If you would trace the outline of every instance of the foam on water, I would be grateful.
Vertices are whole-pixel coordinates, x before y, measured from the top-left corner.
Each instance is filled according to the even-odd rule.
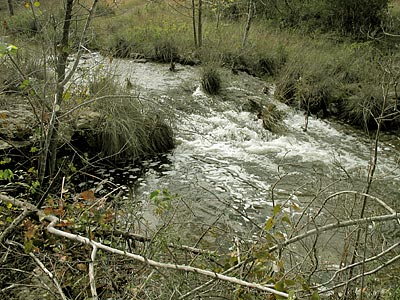
[[[253,77],[243,74],[233,78],[223,87],[228,95],[224,98],[206,96],[199,86],[199,68],[177,65],[178,72],[168,72],[168,65],[163,65],[150,63],[140,64],[128,61],[114,60],[113,67],[120,76],[121,82],[128,77],[142,95],[155,95],[163,107],[168,107],[175,115],[175,130],[177,146],[168,158],[169,162],[165,164],[161,171],[151,171],[151,164],[139,185],[138,191],[146,197],[151,191],[165,187],[189,199],[194,197],[208,214],[216,214],[230,205],[236,206],[229,208],[243,211],[247,215],[238,217],[238,221],[241,225],[244,218],[250,219],[259,214],[265,219],[265,212],[271,209],[270,188],[277,179],[277,169],[293,174],[294,179],[286,185],[281,185],[275,191],[295,201],[301,202],[294,194],[296,176],[305,179],[317,169],[323,170],[322,176],[334,177],[339,165],[348,173],[367,174],[372,145],[359,135],[346,133],[333,123],[310,116],[308,120],[308,131],[303,131],[305,121],[303,113],[294,110],[281,103],[274,102],[280,110],[287,113],[283,122],[287,130],[280,135],[269,132],[263,128],[255,113],[241,111],[240,103],[248,98],[275,101],[264,94],[259,89],[266,84]],[[390,176],[394,186],[399,185],[400,171],[396,169],[398,152],[391,146],[385,145],[381,149],[387,149],[379,158],[378,177],[391,171]]]

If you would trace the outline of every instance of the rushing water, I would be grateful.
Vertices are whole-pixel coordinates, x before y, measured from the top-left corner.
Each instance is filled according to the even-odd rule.
[[[177,72],[170,72],[167,65],[120,60],[104,63],[117,75],[123,84],[127,78],[133,84],[135,93],[139,93],[143,100],[157,101],[161,110],[172,116],[177,146],[172,152],[157,160],[145,161],[142,167],[128,166],[122,170],[98,170],[98,176],[119,177],[118,182],[134,187],[135,201],[147,202],[150,192],[167,187],[171,193],[177,193],[198,210],[198,219],[213,220],[223,213],[227,223],[240,234],[263,222],[271,213],[272,202],[271,191],[272,186],[276,196],[293,201],[300,206],[315,193],[318,184],[326,185],[340,178],[352,178],[353,189],[365,185],[369,162],[373,152],[373,140],[346,125],[310,117],[307,132],[303,130],[304,114],[273,100],[273,85],[268,96],[262,92],[266,82],[243,73],[236,75],[227,70],[222,70],[223,91],[221,95],[210,97],[202,92],[199,84],[200,67],[177,65]],[[372,192],[393,204],[399,210],[400,182],[400,172],[398,168],[400,138],[391,136],[379,145],[379,158],[376,176],[377,180]],[[286,130],[281,134],[271,133],[262,127],[262,123],[254,114],[241,109],[249,98],[261,103],[274,102],[285,114],[284,123]]]

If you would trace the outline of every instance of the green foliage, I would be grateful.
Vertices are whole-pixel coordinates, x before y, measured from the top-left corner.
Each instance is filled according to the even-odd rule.
[[[155,210],[156,214],[160,215],[169,210],[172,208],[172,201],[178,196],[174,195],[171,195],[168,189],[164,189],[161,191],[162,190],[157,190],[153,191],[150,195],[150,200],[155,204],[156,208]]]
[[[219,93],[221,88],[221,80],[220,75],[218,72],[216,68],[209,66],[205,68],[204,68],[201,75],[201,85],[204,91],[209,94],[211,95],[215,95]]]
[[[12,170],[8,168],[4,169],[0,169],[0,181],[3,180],[5,180],[11,182],[14,178],[14,174]],[[0,161],[0,165],[6,165],[10,163],[11,161],[11,159],[7,157],[1,160]]]
[[[30,10],[26,10],[13,16],[6,19],[7,29],[7,34],[17,36],[25,37],[29,37],[29,38],[33,37],[39,33],[40,29],[34,19]]]
[[[303,1],[299,0],[289,1],[280,0],[269,2],[265,5],[260,5],[260,9],[266,18],[278,20],[281,22],[281,26],[298,27],[311,31],[321,29],[324,31],[335,31],[341,34],[350,35],[357,37],[367,38],[367,33],[378,30],[385,19],[389,1],[387,0],[356,0],[352,1],[342,0],[335,1],[329,0],[315,0]]]

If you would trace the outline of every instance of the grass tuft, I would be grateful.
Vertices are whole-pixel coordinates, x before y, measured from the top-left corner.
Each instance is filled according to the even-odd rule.
[[[201,77],[201,85],[203,90],[207,93],[211,95],[215,95],[219,93],[221,88],[221,80],[220,75],[216,69],[212,67],[207,67],[203,69]]]
[[[133,160],[142,157],[166,152],[174,147],[174,140],[172,128],[166,121],[166,117],[162,112],[155,109],[149,108],[146,103],[146,109],[142,102],[136,97],[129,97],[112,78],[106,77],[92,83],[89,88],[91,94],[96,97],[105,96],[105,98],[95,103],[91,109],[101,114],[100,123],[96,123],[96,127],[88,129],[85,135],[87,140],[94,142],[90,145],[92,150],[105,157],[109,157],[116,161]]]

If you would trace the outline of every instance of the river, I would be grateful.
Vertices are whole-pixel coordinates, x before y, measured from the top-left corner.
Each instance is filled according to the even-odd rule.
[[[161,111],[170,116],[175,133],[176,149],[155,159],[142,162],[141,166],[131,165],[118,169],[96,169],[97,176],[113,180],[126,191],[124,198],[129,202],[141,203],[145,218],[153,220],[153,208],[149,202],[150,193],[158,189],[167,189],[172,194],[178,194],[190,207],[198,222],[209,223],[217,219],[223,219],[224,224],[233,230],[235,235],[249,237],[272,213],[272,192],[275,201],[293,202],[301,209],[320,191],[329,192],[350,189],[362,190],[366,185],[369,162],[373,154],[373,132],[370,139],[366,133],[337,122],[310,117],[307,131],[303,131],[304,117],[302,112],[278,102],[273,97],[274,86],[244,73],[234,74],[229,70],[221,69],[222,91],[219,96],[207,96],[200,88],[201,67],[177,65],[176,72],[170,72],[169,65],[116,59],[111,62],[95,55],[96,64],[101,61],[103,68],[109,70],[124,84],[128,78],[133,85],[133,93],[138,94],[142,101],[156,101]],[[384,135],[384,142],[379,143],[378,164],[371,193],[385,200],[398,211],[400,207],[400,171],[399,167],[400,149],[400,137],[392,135]],[[255,114],[242,109],[249,99],[265,104],[274,103],[285,115],[283,122],[285,129],[281,134],[272,133],[262,127],[262,122]],[[268,86],[269,93],[264,93],[264,86]]]

